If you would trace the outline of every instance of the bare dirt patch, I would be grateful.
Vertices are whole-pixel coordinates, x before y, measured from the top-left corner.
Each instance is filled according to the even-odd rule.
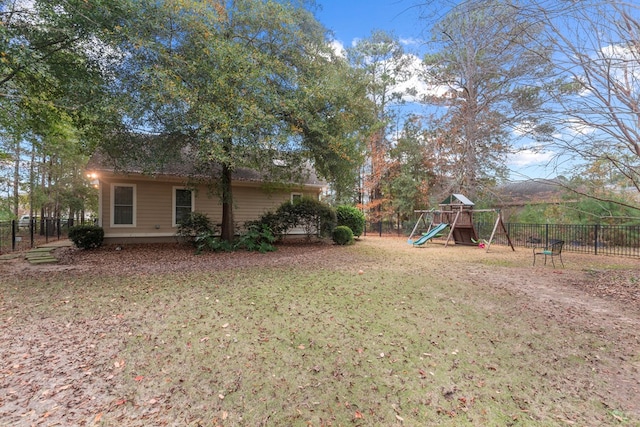
[[[529,268],[506,268],[501,272],[497,270],[485,275],[484,279],[494,287],[505,289],[510,293],[520,296],[523,302],[521,309],[549,319],[550,324],[564,325],[577,334],[589,333],[601,338],[602,344],[587,362],[591,370],[597,373],[607,386],[606,390],[597,390],[603,403],[612,409],[621,407],[640,418],[640,359],[638,355],[640,351],[640,274],[633,261],[622,260],[623,269],[607,270],[591,270],[592,257],[583,256],[575,259],[579,262],[570,269],[542,269],[533,271]],[[574,389],[576,393],[592,392],[590,383],[584,378],[573,378],[564,387]],[[567,348],[567,352],[571,353],[575,349]]]

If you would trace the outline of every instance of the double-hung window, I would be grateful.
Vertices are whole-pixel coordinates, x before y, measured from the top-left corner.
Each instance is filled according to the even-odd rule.
[[[173,192],[173,225],[175,226],[179,225],[182,220],[188,217],[190,213],[194,210],[194,194],[192,190],[180,187],[174,187]]]
[[[136,189],[135,184],[113,184],[111,188],[112,212],[111,225],[115,227],[122,226],[122,227],[131,226],[135,226],[136,216],[136,208],[135,204],[136,200]]]

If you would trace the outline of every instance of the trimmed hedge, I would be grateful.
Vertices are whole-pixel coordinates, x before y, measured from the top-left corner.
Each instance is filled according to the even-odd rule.
[[[363,234],[366,222],[365,215],[358,209],[352,206],[344,205],[336,207],[337,226],[346,226],[350,228],[354,236],[358,237]]]
[[[77,225],[79,226],[74,226],[69,229],[68,238],[74,243],[76,247],[83,249],[93,249],[101,246],[104,240],[104,229],[101,227],[93,225]]]
[[[338,226],[333,230],[332,237],[333,241],[338,245],[346,245],[354,243],[354,238],[353,233],[349,227],[345,226]]]
[[[321,237],[330,236],[332,231],[336,224],[336,214],[334,209],[330,206],[318,200],[304,196],[303,198],[294,202],[287,201],[278,207],[275,213],[268,212],[262,216],[259,220],[249,222],[244,226],[248,227],[252,226],[261,229],[265,226],[278,238],[282,238],[285,235],[292,229],[299,227],[303,229],[308,240],[313,236]]]

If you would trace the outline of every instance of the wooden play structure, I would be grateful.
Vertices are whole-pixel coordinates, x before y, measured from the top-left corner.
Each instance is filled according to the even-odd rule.
[[[513,251],[515,250],[502,219],[501,210],[491,209],[474,210],[474,203],[461,194],[453,194],[439,204],[439,210],[416,210],[415,212],[421,214],[409,238],[408,243],[415,245],[422,245],[442,231],[448,226],[450,230],[445,243],[447,247],[452,237],[456,245],[469,245],[474,246],[478,245],[479,238],[474,225],[473,216],[475,212],[496,212],[496,221],[491,236],[485,246],[488,251],[499,226],[506,236],[507,240]],[[429,222],[427,232],[420,238],[413,242],[412,238],[421,223],[427,225],[427,219]]]

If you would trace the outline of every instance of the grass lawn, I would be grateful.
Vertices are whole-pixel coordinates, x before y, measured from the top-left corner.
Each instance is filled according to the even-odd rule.
[[[0,425],[193,426],[459,426],[640,425],[640,417],[625,395],[638,387],[638,307],[620,317],[600,312],[619,308],[615,302],[589,295],[573,286],[601,269],[629,269],[638,261],[566,254],[566,270],[530,265],[532,258],[528,250],[493,247],[489,254],[476,248],[431,245],[418,249],[397,240],[367,237],[353,246],[315,248],[307,256],[303,246],[284,254],[209,254],[194,258],[201,267],[132,273],[126,268],[127,258],[104,262],[115,267],[74,269],[74,264],[83,265],[82,258],[51,271],[31,269],[20,274],[0,276],[0,314],[1,336]],[[619,392],[614,389],[619,376],[633,382]],[[102,249],[105,259],[114,255],[111,249]],[[225,265],[215,265],[224,256]],[[245,257],[257,262],[239,262]]]

